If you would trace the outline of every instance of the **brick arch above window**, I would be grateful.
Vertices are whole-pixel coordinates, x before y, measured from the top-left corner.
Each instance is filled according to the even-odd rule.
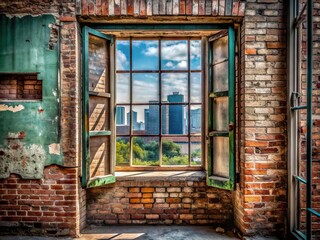
[[[104,16],[157,16],[165,15],[188,16],[218,16],[222,17],[227,16],[244,16],[245,8],[245,1],[229,0],[198,0],[194,1],[190,0],[137,0],[102,0],[98,1],[86,0],[76,0],[76,11],[77,15],[88,16],[97,16],[95,17]]]

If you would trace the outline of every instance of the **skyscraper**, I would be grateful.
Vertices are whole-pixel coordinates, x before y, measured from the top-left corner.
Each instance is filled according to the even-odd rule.
[[[121,106],[117,106],[116,109],[116,124],[119,125],[124,125],[125,123],[125,107]]]
[[[184,132],[184,106],[182,105],[169,105],[169,134],[183,134]],[[184,101],[184,95],[180,94],[178,93],[180,92],[173,92],[173,94],[167,96],[168,102],[173,103],[183,103]]]
[[[134,130],[139,130],[139,126],[137,120],[137,112],[133,111],[132,113],[133,117],[132,125]],[[127,125],[130,125],[130,118],[131,120],[130,116],[130,112],[128,112],[127,115]]]
[[[200,132],[201,130],[201,108],[196,108],[198,109],[191,109],[190,112],[190,124],[191,132]]]

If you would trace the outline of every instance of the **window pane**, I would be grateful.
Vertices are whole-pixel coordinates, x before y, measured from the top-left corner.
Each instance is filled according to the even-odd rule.
[[[89,131],[110,130],[109,111],[108,111],[110,102],[109,104],[110,99],[96,96],[90,96],[89,101]]]
[[[119,103],[130,103],[130,75],[126,73],[124,74],[116,74],[116,102]]]
[[[229,119],[228,114],[228,97],[218,97],[213,100],[213,130],[218,131],[228,131],[228,123]]]
[[[226,61],[213,66],[213,91],[216,92],[224,91],[228,91],[228,61]]]
[[[130,70],[130,41],[128,40],[117,40],[116,43],[116,70]]]
[[[162,101],[164,102],[168,101],[169,102],[187,102],[188,100],[188,77],[187,73],[165,73],[167,74],[162,74]]]
[[[191,85],[190,89],[191,91],[191,102],[194,103],[201,103],[202,101],[202,84],[201,73],[199,72],[195,73],[191,73],[191,77],[190,81]]]
[[[202,112],[201,105],[192,105],[190,109],[190,128],[191,133],[196,134],[201,134],[201,114]]]
[[[187,40],[162,40],[161,43],[161,69],[164,70],[186,70],[188,67]]]
[[[132,70],[158,70],[159,68],[159,61],[158,44],[159,44],[157,40],[133,40],[132,43]]]
[[[137,135],[154,134],[159,134],[159,105],[145,105],[141,106],[134,106],[132,107],[134,116],[133,119],[133,134]]]
[[[162,130],[162,134],[169,134],[169,106],[167,105],[162,105],[162,111],[161,116],[162,114],[161,122],[162,120],[161,126]]]
[[[167,117],[168,121],[168,125],[167,130],[168,128],[168,134],[187,134],[188,132],[188,120],[187,122],[188,114],[188,110],[187,106],[183,105],[166,105],[162,107],[163,111],[164,112],[164,109],[168,109],[167,111],[168,115]],[[163,119],[164,117],[163,112],[162,117]],[[165,134],[164,131],[163,129],[163,134]]]
[[[110,137],[108,136],[96,136],[94,137],[90,137],[90,178],[110,174],[110,160],[109,162],[110,154]]]
[[[219,176],[225,177],[229,178],[229,138],[227,137],[213,137],[213,174]]]
[[[130,111],[130,107],[128,106],[117,106],[116,109],[116,129],[117,135],[129,135],[130,133],[130,121],[126,118],[128,115]]]
[[[128,137],[117,137],[116,140],[116,165],[129,165],[130,159],[130,138]]]
[[[157,137],[134,137],[133,140],[133,165],[137,165],[154,166],[159,165],[159,138]]]
[[[158,74],[147,73],[145,74],[134,74],[132,75],[133,85],[133,103],[147,103],[150,101],[159,101],[159,79]]]
[[[110,91],[109,86],[106,81],[107,81],[106,76],[108,76],[107,61],[107,41],[104,39],[89,34],[89,53],[88,57],[89,73],[89,91],[102,92],[108,92]]]
[[[162,165],[189,165],[188,155],[189,153],[188,141],[188,137],[166,137],[162,139]]]
[[[200,136],[198,137],[192,137],[191,140],[191,165],[202,165],[202,151],[201,142],[201,138]]]
[[[191,62],[190,64],[191,66],[191,70],[200,70],[201,68],[201,40],[191,40],[190,43]]]
[[[224,59],[228,59],[228,37],[226,36],[221,38],[220,38],[212,42],[213,46],[212,44],[213,52],[213,63],[224,60]]]

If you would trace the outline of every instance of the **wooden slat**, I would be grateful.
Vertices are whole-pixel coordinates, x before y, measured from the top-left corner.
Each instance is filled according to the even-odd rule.
[[[109,0],[108,3],[109,16],[110,14],[111,16],[114,15],[114,1],[113,0]]]
[[[129,15],[133,15],[134,11],[134,0],[127,0],[127,14]]]
[[[240,2],[239,7],[238,16],[244,16],[245,10],[245,2]]]
[[[140,11],[139,0],[134,0],[134,15],[139,15]]]
[[[153,1],[152,7],[153,15],[159,15],[159,1],[157,0],[153,0]]]
[[[213,16],[217,16],[218,14],[218,9],[219,11],[218,5],[219,7],[218,0],[212,0],[212,14]]]
[[[153,15],[152,14],[152,0],[147,0],[146,6],[147,4],[146,10],[146,14],[149,16]]]
[[[89,91],[89,95],[103,97],[110,98],[111,96],[111,94],[109,93],[97,92]]]
[[[237,16],[238,14],[239,7],[239,3],[240,2],[237,1],[233,2],[232,16]]]
[[[90,137],[101,136],[109,136],[111,135],[111,131],[107,130],[105,131],[90,131],[89,134]]]
[[[121,15],[127,15],[127,0],[121,0]]]
[[[191,15],[192,13],[192,0],[186,0],[186,15]]]
[[[166,0],[159,0],[160,4],[159,2],[159,14],[161,15],[165,15],[166,9]]]
[[[114,0],[114,11],[115,15],[121,15],[121,7],[120,4],[121,6],[121,1],[119,0]]]
[[[146,0],[140,0],[140,16],[145,16],[146,14]]]
[[[172,9],[173,5],[172,4],[172,0],[167,0],[166,5],[166,15],[172,15],[172,11],[174,11]]]
[[[81,0],[76,0],[76,13],[77,15],[81,15],[82,13],[82,7]]]
[[[102,14],[102,10],[101,9],[102,5],[101,0],[96,0],[95,7],[95,15],[101,16],[100,15]]]
[[[211,15],[212,13],[212,1],[210,0],[205,0],[205,15]]]
[[[225,16],[230,16],[232,12],[232,5],[233,3],[232,2],[234,1],[230,0],[226,0],[225,12]]]
[[[179,13],[179,0],[173,0],[173,15],[178,15]]]
[[[199,0],[199,15],[205,15],[205,10],[206,6],[205,8],[205,2],[207,1],[203,0]]]
[[[187,0],[180,0],[179,14],[181,15],[185,15],[186,11],[186,2],[185,1]]]
[[[219,16],[224,16],[225,12],[225,0],[219,0]]]
[[[192,7],[192,15],[198,15],[199,11],[199,0],[193,0]]]
[[[108,0],[102,0],[102,8],[101,6],[102,10],[101,8],[102,16],[107,16],[108,14]]]

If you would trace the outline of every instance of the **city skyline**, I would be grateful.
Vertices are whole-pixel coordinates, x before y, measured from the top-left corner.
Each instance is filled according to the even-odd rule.
[[[144,131],[144,134],[159,134],[160,109],[160,105],[156,105],[160,101],[151,100],[149,105],[137,106],[133,106],[132,109],[133,123],[132,121],[133,131]],[[162,134],[188,134],[188,110],[187,105],[181,104],[183,105],[162,105]],[[129,134],[130,118],[130,106],[117,106],[116,125],[117,123],[117,133],[124,134]],[[190,109],[190,132],[200,132],[201,126],[201,106],[198,107],[200,108]],[[184,96],[178,92],[173,92],[167,96],[167,102],[172,103],[184,103]]]

